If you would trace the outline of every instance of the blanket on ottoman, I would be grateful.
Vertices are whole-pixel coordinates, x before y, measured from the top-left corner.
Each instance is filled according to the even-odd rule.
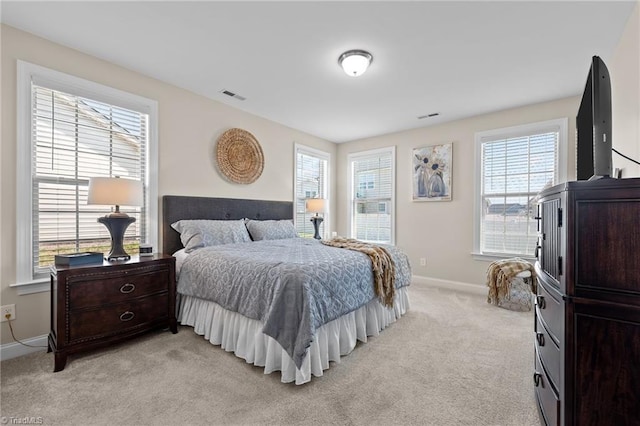
[[[502,300],[508,299],[511,289],[511,285],[515,277],[520,273],[524,271],[530,271],[531,277],[527,279],[530,286],[531,292],[535,294],[537,290],[537,282],[535,270],[532,264],[520,258],[512,258],[492,262],[489,266],[487,272],[487,285],[489,288],[488,298],[487,302],[492,304],[499,305]]]

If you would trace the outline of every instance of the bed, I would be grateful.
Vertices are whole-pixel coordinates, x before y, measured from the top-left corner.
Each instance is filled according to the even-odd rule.
[[[178,283],[177,317],[181,324],[193,327],[195,333],[252,364],[263,368],[266,375],[280,370],[282,382],[308,383],[313,376],[322,376],[324,370],[354,349],[357,341],[365,342],[406,313],[409,308],[408,291],[410,268],[406,255],[391,245],[386,250],[394,260],[395,270],[394,293],[386,304],[374,293],[370,259],[365,253],[327,246],[316,240],[289,235],[292,228],[293,206],[291,202],[181,196],[163,196],[163,252],[176,255]],[[224,240],[225,244],[206,242],[208,237]],[[241,228],[246,229],[249,239],[243,234]]]

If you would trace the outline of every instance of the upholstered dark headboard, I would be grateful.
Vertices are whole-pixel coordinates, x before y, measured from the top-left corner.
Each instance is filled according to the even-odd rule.
[[[163,253],[171,254],[183,247],[178,232],[171,228],[171,224],[182,219],[235,220],[245,218],[263,220],[293,219],[293,203],[285,201],[275,201],[201,197],[187,196],[177,196],[167,195],[162,197],[163,219],[162,218]]]

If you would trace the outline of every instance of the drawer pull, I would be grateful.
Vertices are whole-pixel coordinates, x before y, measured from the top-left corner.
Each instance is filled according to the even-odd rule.
[[[120,292],[124,294],[127,294],[133,292],[135,289],[135,285],[131,283],[126,283],[128,284],[124,284],[120,289]]]
[[[544,334],[542,333],[536,333],[536,338],[538,343],[540,347],[543,347],[545,345],[545,341]]]
[[[120,315],[120,320],[123,322],[129,321],[133,319],[135,315],[134,313],[130,311],[126,311]]]
[[[542,378],[542,374],[536,371],[533,375],[533,378],[535,386],[538,387],[542,385],[544,387]]]
[[[546,305],[545,299],[544,296],[538,295],[536,298],[537,305],[538,305],[540,309],[545,309]]]

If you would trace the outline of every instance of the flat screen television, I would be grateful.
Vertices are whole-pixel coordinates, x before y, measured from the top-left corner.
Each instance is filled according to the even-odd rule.
[[[593,56],[592,61],[584,91],[576,119],[576,129],[577,133],[576,150],[577,180],[587,180],[612,176],[612,125],[611,88],[609,72],[602,59],[597,56]]]

